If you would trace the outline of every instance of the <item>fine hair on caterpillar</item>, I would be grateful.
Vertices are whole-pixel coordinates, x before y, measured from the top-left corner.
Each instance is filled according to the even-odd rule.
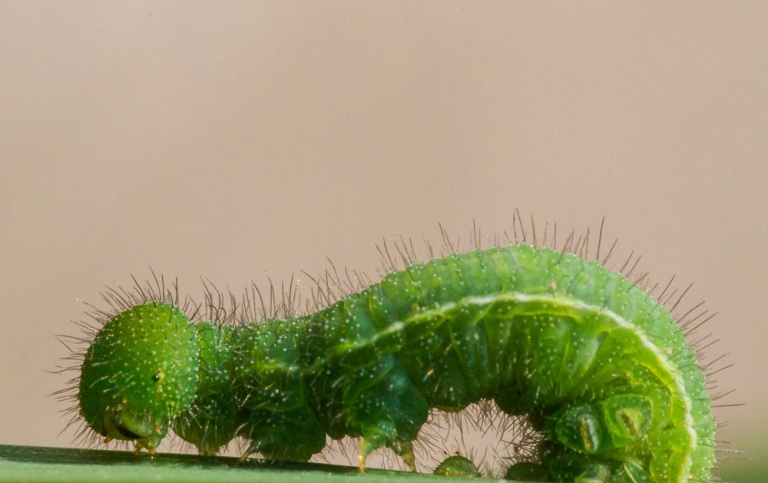
[[[648,283],[646,273],[635,273],[639,257],[631,256],[613,271],[608,268],[615,244],[602,248],[602,224],[596,240],[570,233],[558,247],[556,225],[526,229],[516,213],[512,231],[492,238],[485,249],[479,231],[473,230],[469,251],[462,253],[444,232],[442,254],[426,243],[429,261],[421,262],[410,239],[380,246],[384,272],[379,283],[355,272],[331,268],[321,277],[312,277],[312,295],[303,304],[292,280],[285,289],[263,293],[254,285],[242,295],[218,292],[208,283],[205,304],[179,298],[177,286],[167,287],[162,276],[131,290],[113,289],[103,294],[109,309],[93,309],[94,324],[81,323],[86,336],[69,339],[83,347],[72,351],[74,377],[70,387],[60,392],[62,399],[73,400],[71,423],[81,423],[83,439],[134,441],[135,451],[153,453],[169,431],[211,456],[237,437],[246,441],[243,458],[255,453],[267,459],[305,461],[325,450],[329,439],[358,438],[358,463],[362,471],[373,450],[388,448],[414,471],[423,451],[439,447],[436,428],[474,423],[499,436],[506,478],[526,481],[661,482],[709,481],[715,458],[715,426],[704,372],[713,370],[697,362],[696,351],[709,345],[707,336],[696,338],[696,332],[710,316],[699,304],[681,315],[677,313],[684,292]],[[448,475],[455,465],[477,464],[476,454],[454,455],[456,448],[441,449]]]

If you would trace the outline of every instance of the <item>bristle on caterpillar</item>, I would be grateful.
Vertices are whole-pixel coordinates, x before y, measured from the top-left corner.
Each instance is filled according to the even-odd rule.
[[[170,430],[205,453],[214,454],[237,436],[248,441],[243,457],[257,453],[268,459],[305,461],[324,450],[327,439],[360,438],[359,465],[364,470],[366,457],[378,448],[389,448],[414,470],[421,429],[435,410],[454,412],[491,403],[496,414],[520,417],[538,437],[506,470],[508,478],[536,481],[657,482],[708,481],[714,463],[715,429],[711,400],[693,349],[684,340],[706,319],[706,312],[690,311],[676,320],[673,314],[682,295],[648,286],[645,274],[636,275],[632,256],[617,272],[606,269],[613,247],[601,255],[601,232],[591,257],[589,234],[578,238],[572,233],[557,250],[556,228],[539,236],[516,221],[512,236],[497,237],[483,250],[479,233],[474,232],[471,250],[462,254],[446,235],[447,254],[437,258],[428,244],[429,261],[420,264],[412,243],[402,238],[392,251],[386,244],[380,249],[386,272],[377,284],[356,273],[342,278],[335,268],[315,280],[313,296],[302,311],[292,284],[280,297],[272,288],[265,298],[255,287],[240,298],[210,290],[205,305],[180,300],[175,286],[167,289],[162,278],[132,291],[112,291],[105,294],[112,310],[94,312],[97,326],[86,326],[85,351],[74,351],[76,377],[62,397],[75,400],[73,421],[85,423],[84,432],[110,440],[134,441],[136,451],[153,453]],[[440,468],[469,467],[467,458],[451,456]]]

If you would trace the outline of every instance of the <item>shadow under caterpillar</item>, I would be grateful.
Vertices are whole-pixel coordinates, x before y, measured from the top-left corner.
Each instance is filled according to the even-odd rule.
[[[242,324],[224,324],[200,317],[193,303],[184,304],[159,281],[156,289],[109,294],[114,311],[96,314],[103,325],[89,328],[88,349],[76,355],[79,375],[71,389],[76,414],[93,432],[108,439],[135,441],[135,450],[153,453],[170,429],[205,454],[214,454],[238,435],[250,444],[242,457],[257,453],[269,459],[305,461],[326,447],[326,438],[361,437],[359,465],[363,471],[366,457],[377,448],[390,448],[415,470],[413,443],[432,409],[456,412],[478,401],[491,400],[506,414],[523,416],[542,437],[533,460],[512,464],[506,478],[535,481],[653,482],[709,481],[715,450],[715,424],[703,374],[681,328],[663,304],[625,276],[605,268],[605,260],[584,260],[572,236],[562,250],[517,243],[432,259],[426,263],[415,263],[405,243],[407,269],[389,272],[382,280],[350,293],[320,309],[299,316],[286,309],[284,316],[254,322],[249,310],[234,315]]]

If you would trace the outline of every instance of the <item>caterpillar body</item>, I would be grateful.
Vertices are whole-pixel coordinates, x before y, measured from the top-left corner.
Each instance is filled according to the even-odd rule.
[[[572,253],[522,244],[512,244],[415,263],[337,301],[306,315],[268,318],[256,324],[226,325],[201,320],[175,298],[140,294],[122,303],[95,331],[83,355],[75,388],[78,414],[92,431],[109,439],[134,441],[136,449],[152,453],[170,429],[205,454],[214,454],[236,436],[248,440],[246,455],[257,453],[269,459],[305,461],[324,448],[329,438],[361,437],[359,468],[376,448],[390,448],[414,469],[413,443],[432,408],[455,412],[481,400],[492,400],[508,415],[523,415],[543,437],[534,461],[511,465],[506,477],[538,481],[661,482],[708,481],[714,461],[715,424],[702,372],[680,326],[658,300],[619,273]]]

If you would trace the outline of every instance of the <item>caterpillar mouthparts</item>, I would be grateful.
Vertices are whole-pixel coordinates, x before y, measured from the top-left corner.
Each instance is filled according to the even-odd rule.
[[[413,443],[434,407],[454,411],[483,400],[492,400],[505,414],[522,415],[543,435],[532,461],[519,461],[508,469],[507,478],[535,481],[654,482],[709,481],[715,451],[715,425],[702,372],[680,326],[658,300],[624,276],[605,267],[605,261],[586,260],[575,254],[572,243],[561,251],[518,244],[448,255],[386,274],[381,281],[347,294],[321,309],[297,316],[293,310],[274,311],[263,321],[254,323],[249,310],[224,316],[228,320],[240,319],[241,324],[225,324],[217,317],[202,318],[199,307],[183,303],[159,282],[156,290],[111,295],[114,311],[97,313],[104,326],[93,328],[88,349],[83,354],[75,390],[77,416],[95,433],[107,439],[134,441],[136,451],[153,453],[170,430],[205,454],[214,454],[235,437],[245,438],[249,445],[242,458],[257,453],[268,459],[305,461],[325,448],[327,438],[360,437],[360,469],[364,470],[366,457],[377,448],[391,448],[415,472]],[[440,466],[444,475],[472,463],[453,455]]]

